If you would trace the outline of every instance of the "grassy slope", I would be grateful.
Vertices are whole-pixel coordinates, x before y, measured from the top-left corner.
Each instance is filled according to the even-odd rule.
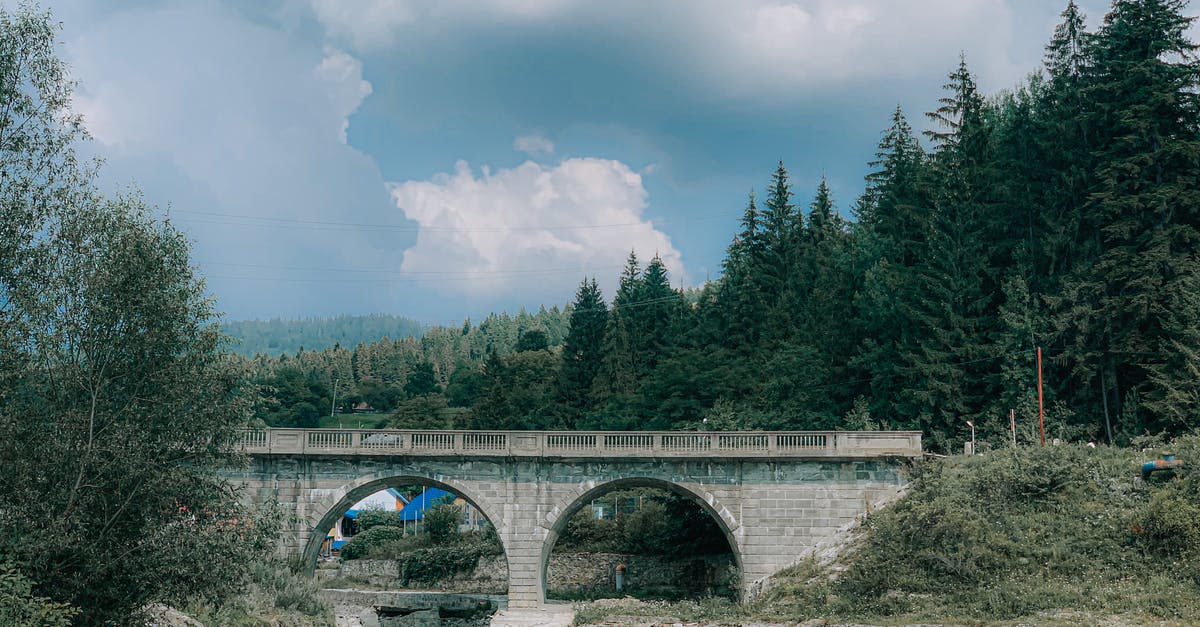
[[[1137,470],[1148,455],[1127,450],[1062,446],[998,451],[983,457],[953,457],[923,464],[909,497],[870,518],[854,550],[840,560],[845,570],[834,580],[814,565],[803,565],[782,573],[766,597],[742,608],[709,601],[637,609],[585,607],[580,614],[581,621],[596,620],[605,613],[647,613],[734,624],[750,620],[786,622],[819,618],[837,621],[900,624],[917,622],[1063,624],[1093,624],[1113,616],[1130,625],[1151,622],[1200,625],[1200,472],[1184,470],[1176,479],[1141,483]],[[1171,446],[1183,459],[1200,461],[1200,438],[1185,438]]]

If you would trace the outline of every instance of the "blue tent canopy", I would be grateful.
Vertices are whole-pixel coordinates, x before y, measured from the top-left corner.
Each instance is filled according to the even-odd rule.
[[[429,488],[413,498],[400,512],[400,519],[404,521],[413,521],[422,520],[426,510],[441,504],[451,502],[456,498],[454,494],[438,488]]]

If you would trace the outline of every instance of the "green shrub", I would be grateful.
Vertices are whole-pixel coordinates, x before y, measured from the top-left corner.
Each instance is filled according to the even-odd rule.
[[[403,527],[404,523],[401,519],[398,511],[379,509],[368,509],[359,511],[356,521],[357,528],[360,533],[379,526]]]
[[[577,513],[569,519],[565,528],[553,548],[557,551],[592,552],[622,552],[622,542],[623,536],[619,522],[614,519],[595,519],[589,510]]]
[[[459,534],[453,542],[413,550],[397,556],[398,566],[397,576],[402,585],[417,583],[429,584],[475,568],[480,557],[503,554],[503,550],[498,538],[493,530]]]
[[[477,549],[450,545],[429,547],[404,554],[398,561],[398,578],[403,585],[409,585],[413,583],[429,583],[449,577],[461,572],[473,570],[476,566],[481,553]]]
[[[16,627],[68,627],[73,617],[80,611],[68,604],[54,602],[49,599],[36,596],[32,590],[32,582],[11,564],[0,562],[0,625]]]
[[[1171,560],[1200,579],[1200,524],[1200,463],[1200,439],[1192,436],[1178,439],[1171,446],[1162,448],[1176,453],[1186,464],[1174,472],[1172,477],[1154,488],[1153,495],[1134,521],[1132,531],[1139,544],[1153,558]]]
[[[343,560],[351,560],[365,558],[372,548],[388,542],[402,540],[405,536],[403,528],[390,526],[376,526],[356,535],[341,548],[340,555]]]
[[[400,539],[383,541],[373,544],[367,548],[366,553],[355,559],[375,559],[380,560],[399,559],[405,554],[412,551],[428,547],[430,543],[429,536],[422,534],[407,535]]]
[[[428,509],[424,512],[423,528],[434,544],[444,544],[450,541],[458,532],[459,521],[462,517],[462,510],[452,503],[443,503]]]

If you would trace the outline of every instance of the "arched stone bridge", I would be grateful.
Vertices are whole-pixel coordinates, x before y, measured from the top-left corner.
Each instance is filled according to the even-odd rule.
[[[425,483],[460,494],[492,522],[501,540],[509,567],[509,607],[532,607],[543,603],[546,565],[554,543],[570,516],[597,496],[614,489],[637,486],[661,487],[692,498],[717,520],[728,541],[741,574],[744,594],[752,592],[758,581],[794,563],[802,552],[869,509],[874,502],[894,495],[906,481],[907,460],[922,455],[920,432],[633,432],[403,431],[322,429],[265,429],[245,432],[243,448],[250,457],[249,468],[225,473],[232,482],[244,485],[244,498],[257,503],[278,503],[295,515],[280,541],[284,551],[314,563],[325,532],[358,500],[382,488]]]

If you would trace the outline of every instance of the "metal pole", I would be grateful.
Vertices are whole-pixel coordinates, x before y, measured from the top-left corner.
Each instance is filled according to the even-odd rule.
[[[1015,426],[1015,410],[1010,407],[1010,431],[1012,440],[1012,444],[1014,448],[1017,446]]]
[[[330,412],[331,419],[334,415],[334,411],[336,406],[336,398],[338,383],[340,382],[340,378],[335,378],[331,403],[331,414]]]
[[[1045,447],[1045,433],[1044,410],[1043,382],[1042,365],[1042,351],[1041,347],[1037,347],[1038,390],[1038,400],[1039,418],[1041,446]]]

